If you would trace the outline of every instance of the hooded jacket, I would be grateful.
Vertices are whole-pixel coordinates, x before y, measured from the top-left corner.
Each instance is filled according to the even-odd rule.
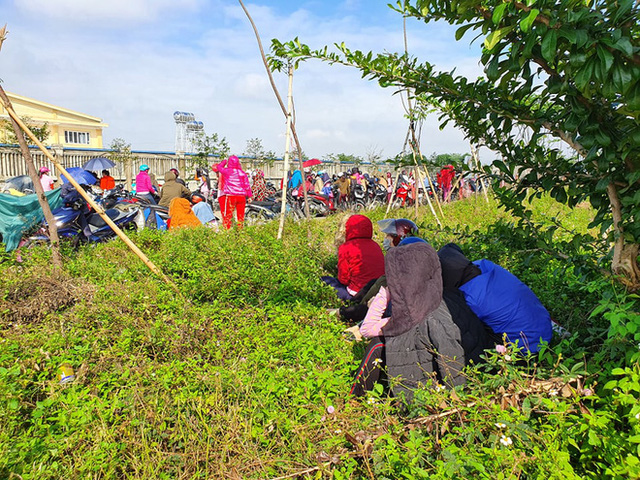
[[[224,160],[218,164],[213,166],[212,170],[221,174],[223,182],[222,193],[224,195],[233,195],[249,197],[252,197],[252,192],[247,174],[243,171],[238,156],[230,156],[229,158]]]
[[[498,335],[506,335],[508,341],[514,343],[518,340],[518,345],[532,352],[539,351],[541,341],[549,342],[552,337],[552,328],[550,315],[533,291],[514,275],[498,265],[488,260],[482,260],[474,262],[481,270],[481,275],[475,277],[460,287],[469,306],[479,318]]]
[[[438,256],[441,264],[443,285],[444,289],[460,288],[464,284],[473,278],[481,274],[480,268],[469,260],[463,253],[460,247],[454,243],[449,243],[442,247],[438,252]]]
[[[201,225],[201,223],[192,210],[190,202],[183,198],[173,198],[170,204],[169,210],[170,220],[170,229],[173,229],[181,227],[193,227]]]
[[[191,197],[191,192],[183,185],[176,181],[176,176],[173,172],[169,171],[164,174],[165,182],[161,189],[161,196],[158,205],[165,207],[169,207],[171,202],[174,198],[180,198],[180,197],[188,199]]]
[[[353,215],[346,221],[346,228],[345,243],[338,248],[338,280],[351,291],[356,293],[370,281],[385,274],[385,264],[384,255],[379,244],[372,239],[373,233],[372,221],[364,215]]]
[[[425,243],[412,243],[391,249],[387,254],[385,265],[389,296],[393,306],[391,318],[382,330],[386,343],[386,362],[394,396],[404,393],[406,401],[411,401],[414,389],[427,383],[429,379],[453,386],[464,384],[466,379],[461,371],[471,358],[477,358],[488,343],[481,323],[470,312],[460,297],[450,299],[456,315],[454,320],[444,299],[440,263],[434,248]]]

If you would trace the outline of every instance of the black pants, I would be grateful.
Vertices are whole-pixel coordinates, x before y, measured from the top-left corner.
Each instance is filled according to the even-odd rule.
[[[386,383],[385,366],[386,364],[384,338],[382,337],[374,337],[370,341],[362,361],[355,376],[354,382],[351,387],[350,394],[359,397],[365,395],[366,391],[371,391],[376,383]]]

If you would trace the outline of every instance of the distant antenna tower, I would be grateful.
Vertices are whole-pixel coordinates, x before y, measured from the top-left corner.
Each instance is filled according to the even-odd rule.
[[[176,111],[173,115],[176,126],[175,149],[176,152],[187,152],[191,146],[187,128],[187,123],[195,121],[195,115],[192,113]]]
[[[204,126],[203,122],[194,120],[186,123],[187,137],[187,147],[185,151],[192,153],[194,153],[195,149],[195,141],[197,137],[200,132],[204,131]]]

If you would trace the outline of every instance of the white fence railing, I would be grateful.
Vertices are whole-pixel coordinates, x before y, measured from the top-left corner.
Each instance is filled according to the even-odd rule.
[[[160,180],[169,168],[181,168],[181,176],[186,179],[192,179],[195,174],[196,163],[193,157],[189,155],[183,157],[171,152],[132,151],[134,159],[131,172],[137,172],[139,165],[148,164],[151,170]],[[18,146],[0,146],[0,181],[16,176],[27,174],[26,165]],[[65,149],[50,148],[49,150],[65,168],[80,167],[93,157],[109,156],[110,150],[101,149],[97,150]],[[240,157],[245,170],[257,168],[263,170],[267,179],[274,181],[283,177],[284,161],[280,159],[267,163],[247,157]],[[356,165],[345,163],[324,162],[313,170],[324,170],[330,175],[337,174],[342,171],[350,170]],[[54,166],[38,148],[30,148],[36,168],[47,166],[55,176]],[[116,161],[116,166],[110,172],[118,181],[125,180],[125,171],[122,163]],[[363,173],[377,173],[379,166],[362,164],[358,166]],[[209,157],[209,164],[217,163],[219,159],[215,157]],[[297,167],[297,161],[290,166],[291,171]],[[392,170],[392,167],[384,166],[384,171]]]

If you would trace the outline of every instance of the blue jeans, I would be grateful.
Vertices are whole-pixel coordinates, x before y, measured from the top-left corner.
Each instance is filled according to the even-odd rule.
[[[343,285],[337,278],[329,276],[322,276],[321,280],[336,290],[337,295],[341,300],[348,301],[352,299],[352,295],[347,291],[347,286]]]

